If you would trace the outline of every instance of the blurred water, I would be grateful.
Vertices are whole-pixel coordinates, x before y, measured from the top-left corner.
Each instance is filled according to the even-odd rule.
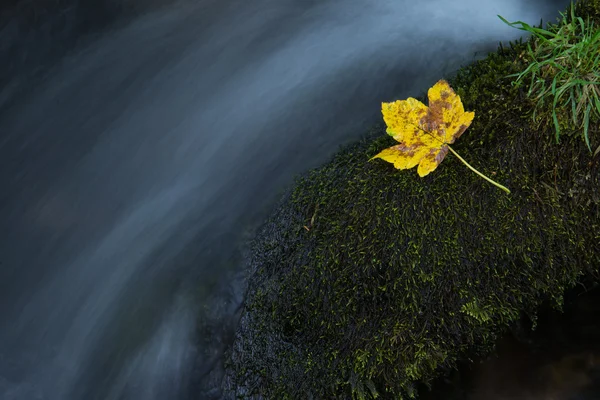
[[[0,398],[8,400],[180,399],[201,397],[193,387],[194,375],[210,370],[224,341],[225,329],[197,330],[198,319],[212,318],[225,326],[239,303],[240,280],[233,280],[241,266],[239,247],[284,186],[290,184],[294,175],[326,160],[342,144],[358,138],[378,117],[380,101],[418,94],[446,73],[496,47],[497,41],[515,39],[520,33],[503,25],[495,15],[537,23],[540,17],[553,19],[565,1],[482,0],[442,1],[377,0],[253,0],[178,2],[143,13],[70,52],[30,82],[19,68],[6,69],[14,74],[0,90],[0,263]],[[1,30],[2,49],[18,36],[18,31]]]

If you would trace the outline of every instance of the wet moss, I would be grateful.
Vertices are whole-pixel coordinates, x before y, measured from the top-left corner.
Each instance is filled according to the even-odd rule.
[[[368,159],[393,142],[380,127],[374,128],[370,137],[343,149],[327,164],[300,178],[262,229],[253,246],[246,306],[228,366],[233,396],[282,399],[389,398],[412,397],[416,382],[428,382],[441,371],[453,367],[458,359],[489,352],[500,335],[524,314],[534,318],[538,306],[546,300],[560,308],[564,291],[574,286],[582,275],[595,277],[600,256],[600,167],[579,138],[567,137],[557,146],[550,127],[546,130],[532,127],[531,106],[521,90],[512,86],[505,76],[522,68],[520,57],[525,48],[523,43],[514,43],[461,70],[449,81],[463,100],[466,110],[476,111],[474,123],[453,147],[475,167],[512,190],[510,196],[476,176],[450,154],[435,172],[422,179],[413,171],[395,171],[388,163]]]
[[[576,13],[581,16],[585,18],[586,17],[590,17],[595,23],[597,27],[600,22],[600,0],[581,0],[576,2]]]

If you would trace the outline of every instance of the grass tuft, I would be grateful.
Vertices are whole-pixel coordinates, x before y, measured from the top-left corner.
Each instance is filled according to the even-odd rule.
[[[520,87],[527,79],[529,83],[527,96],[535,102],[533,117],[534,121],[544,120],[544,113],[539,113],[551,104],[551,113],[557,144],[561,134],[561,117],[571,114],[572,123],[583,132],[583,137],[589,150],[593,151],[589,134],[590,120],[600,119],[600,30],[589,16],[585,19],[575,15],[575,8],[572,4],[568,12],[560,13],[561,19],[558,24],[548,24],[547,29],[533,26],[521,21],[510,22],[498,15],[505,24],[533,34],[527,45],[526,56],[527,67],[521,72],[509,75],[507,77],[516,77],[513,84]]]

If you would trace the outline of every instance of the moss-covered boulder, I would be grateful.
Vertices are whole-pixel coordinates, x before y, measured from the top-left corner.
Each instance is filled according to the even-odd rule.
[[[426,382],[461,358],[490,351],[499,335],[523,315],[535,318],[536,309],[545,300],[561,306],[563,293],[583,275],[595,276],[600,258],[600,157],[593,157],[579,135],[566,135],[558,146],[550,126],[546,132],[532,127],[530,101],[504,77],[523,68],[519,60],[525,46],[515,43],[460,71],[450,82],[464,102],[465,109],[476,111],[474,123],[453,147],[475,167],[512,190],[510,195],[487,183],[451,155],[429,176],[420,179],[414,170],[399,172],[383,161],[367,161],[380,150],[394,144],[381,127],[374,130],[371,137],[344,149],[328,164],[299,179],[258,235],[251,256],[249,288],[244,312],[229,361],[227,380],[231,397],[281,399],[399,398],[413,395],[416,382]],[[590,134],[598,147],[599,126],[592,126]]]

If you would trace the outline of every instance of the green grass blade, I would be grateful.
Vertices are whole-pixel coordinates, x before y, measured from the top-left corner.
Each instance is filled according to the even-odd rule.
[[[580,17],[578,17],[577,20],[579,23],[580,28],[581,30],[581,34],[584,35],[585,35],[585,25],[583,19]]]
[[[570,93],[570,98],[572,113],[572,118],[573,124],[576,124],[576,98],[575,89],[572,87],[571,86]]]
[[[556,110],[554,106],[553,108],[552,115],[554,124],[555,126],[555,138],[557,143],[559,143],[560,133],[560,127],[556,113]]]
[[[512,27],[514,27],[514,23],[511,23],[500,15],[498,15],[496,16],[500,19],[506,24]]]
[[[590,112],[592,104],[590,103],[589,103],[585,110],[584,115],[584,135],[585,141],[590,152],[592,152],[588,133],[589,125],[589,120]]]
[[[594,35],[590,37],[589,42],[593,43],[597,41],[600,37],[600,30],[597,30]]]
[[[510,22],[501,16],[497,15],[504,23],[512,27],[517,29],[526,31],[536,35],[535,36],[546,42],[549,39],[545,36],[556,37],[556,34],[547,30],[541,28],[537,28],[530,25],[522,21]]]
[[[598,113],[598,116],[600,116],[600,96],[598,93],[600,90],[597,89],[597,86],[593,91],[593,97],[597,113]]]

